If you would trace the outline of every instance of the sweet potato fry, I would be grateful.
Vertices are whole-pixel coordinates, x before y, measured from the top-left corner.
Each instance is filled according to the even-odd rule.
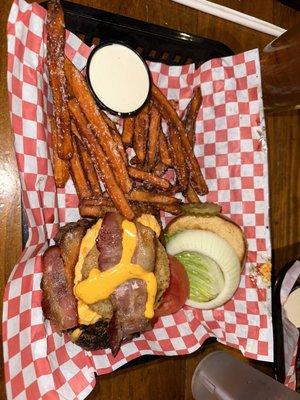
[[[144,163],[146,156],[146,148],[149,125],[148,105],[145,105],[135,119],[134,131],[133,142],[133,147],[138,159],[140,164]]]
[[[108,126],[110,130],[112,136],[118,148],[118,150],[124,161],[126,165],[128,164],[128,160],[127,156],[121,137],[115,124],[103,111],[101,114],[102,115],[105,122]]]
[[[180,200],[172,196],[167,195],[148,192],[147,191],[137,190],[133,189],[129,195],[128,196],[129,199],[135,201],[152,203],[171,204],[180,204]]]
[[[113,138],[108,126],[105,122],[88,88],[83,76],[71,62],[66,57],[65,62],[65,71],[67,79],[78,102],[86,117],[91,125],[97,139],[107,158],[114,173],[116,179],[123,191],[127,193],[131,190],[132,186],[126,167],[126,165],[119,151],[116,143]]]
[[[83,169],[90,185],[92,192],[93,195],[101,195],[102,193],[97,173],[94,167],[93,161],[92,161],[91,157],[82,141],[75,137],[75,140],[77,148],[78,153],[79,153],[82,164]],[[73,128],[72,131],[73,133]]]
[[[136,166],[137,164],[138,166],[138,160],[136,156],[133,156],[130,160],[130,165]]]
[[[178,101],[174,99],[170,99],[172,100],[168,100],[170,104],[173,108],[175,110],[175,112],[178,106]]]
[[[128,117],[123,120],[123,124],[122,139],[123,144],[127,147],[131,146],[132,144],[133,137],[134,133],[134,118],[132,117]]]
[[[121,137],[116,129],[112,133],[113,138],[117,145],[119,152],[120,153],[123,160],[126,166],[127,166],[128,162],[128,158],[122,142]]]
[[[92,198],[86,198],[81,200],[79,205],[80,215],[83,217],[88,217],[93,218],[100,217],[104,216],[106,212],[111,211],[115,211],[115,209],[111,199],[97,196]],[[160,209],[175,215],[181,213],[180,205],[176,204],[170,204],[160,203],[150,204],[146,202],[142,202],[130,201],[130,204],[133,209],[135,213],[136,217],[144,213],[148,213],[156,215]]]
[[[95,196],[88,198],[83,199],[81,202],[82,205],[91,206],[113,206],[113,203],[111,199],[102,195],[103,196]],[[129,201],[133,208],[139,206],[145,209],[148,207],[155,207],[154,205],[150,205],[145,203],[140,203],[133,201]]]
[[[88,206],[114,206],[114,204],[111,199],[110,197],[106,197],[102,195],[98,196],[93,196],[88,198],[84,198],[80,203],[80,204]]]
[[[172,185],[168,191],[168,195],[176,195],[174,194],[178,193],[182,191],[181,185],[177,182],[179,181],[176,181],[173,186]]]
[[[154,167],[158,146],[160,128],[161,118],[160,114],[157,109],[153,104],[150,111],[150,123],[149,127],[148,148],[148,154],[147,163],[150,168]]]
[[[78,149],[79,147],[79,151],[84,168],[93,193],[95,195],[100,195],[102,192],[100,184],[96,170],[94,167],[93,162],[88,152],[83,144],[79,144]]]
[[[90,218],[95,218],[102,217],[108,212],[112,212],[117,210],[112,201],[110,198],[100,196],[96,196],[96,197],[84,199],[80,202],[79,207],[79,212],[81,216],[81,217]]]
[[[94,164],[88,151],[84,143],[82,138],[79,133],[76,125],[73,119],[71,119],[71,132],[75,138],[75,142],[77,146],[77,151],[78,151],[85,174],[89,182],[91,188],[94,195],[100,195],[102,192],[98,175],[100,175],[96,165]]]
[[[71,133],[75,136],[76,136],[78,140],[82,142],[82,139],[78,131],[76,124],[72,118],[71,120]]]
[[[189,141],[186,131],[176,112],[170,104],[162,92],[161,92],[153,83],[151,89],[153,99],[155,100],[157,106],[166,120],[177,129],[181,139],[187,161],[187,163],[190,173],[190,178],[193,183],[195,191],[201,195],[207,194],[208,190],[207,186],[201,172],[199,165]]]
[[[69,171],[68,162],[59,158],[57,153],[57,149],[58,135],[57,128],[55,122],[54,117],[50,117],[50,123],[52,136],[53,152],[53,159],[52,161],[54,177],[55,183],[58,188],[62,188],[66,186],[65,185],[69,177]]]
[[[158,176],[161,177],[164,175],[167,169],[167,166],[163,163],[160,161],[158,161],[155,167],[153,172]]]
[[[152,191],[156,192],[155,191],[159,188],[155,187],[147,182],[143,181],[135,180],[133,180],[133,189],[138,190],[147,191],[151,192]]]
[[[79,155],[77,149],[76,140],[74,136],[73,139],[73,155],[70,161],[70,168],[71,174],[77,194],[80,200],[81,199],[87,197],[91,197],[89,196],[93,195],[81,164]]]
[[[74,99],[69,102],[69,108],[71,113],[77,124],[89,152],[93,157],[96,162],[107,191],[118,211],[131,221],[134,217],[134,213],[118,184],[102,149],[101,146],[96,139],[77,101]]]
[[[174,167],[181,190],[179,191],[183,191],[187,188],[188,182],[188,175],[186,163],[185,158],[185,154],[183,149],[182,142],[177,130],[173,126],[169,126],[169,142],[170,148],[172,152],[174,161]]]
[[[189,203],[200,203],[200,202],[199,198],[197,194],[193,188],[190,182],[185,193],[185,196]]]
[[[165,190],[169,189],[170,185],[169,181],[160,177],[159,177],[153,173],[146,172],[137,168],[132,167],[128,167],[128,169],[129,175],[133,178],[149,183],[161,189],[165,189]]]
[[[167,140],[162,130],[163,129],[160,129],[159,136],[159,153],[160,159],[163,164],[167,166],[171,166],[172,164],[172,159],[169,152]]]
[[[102,117],[105,123],[107,124],[109,128],[113,130],[117,130],[115,123],[108,117],[106,113],[100,110],[99,110]]]
[[[89,205],[81,204],[80,202],[79,207],[79,212],[81,217],[84,218],[97,218],[104,217],[107,212],[113,212],[117,210],[115,206],[113,204],[109,206]]]
[[[187,107],[185,117],[183,121],[189,140],[192,147],[192,149],[195,143],[195,124],[198,113],[202,102],[202,98],[201,94],[200,87],[198,87],[194,90],[193,95],[193,97]]]
[[[157,214],[158,210],[162,210],[171,214],[176,215],[180,214],[181,210],[179,206],[175,205],[155,204],[155,207],[150,207],[147,203],[140,203],[132,204],[135,202],[132,202],[131,205],[135,212],[136,217],[137,217],[145,213],[149,213],[153,215]],[[84,203],[84,199],[79,205],[79,212],[82,218],[98,218],[103,217],[108,212],[117,211],[113,204],[111,205],[91,205]],[[143,207],[142,205],[146,205]]]
[[[46,62],[48,67],[50,86],[52,91],[53,101],[53,110],[58,133],[57,138],[57,151],[58,155],[61,159],[68,160],[72,157],[73,150],[70,129],[70,118],[67,103],[68,98],[67,93],[67,84],[64,72],[64,60],[65,32],[63,11],[58,0],[52,0],[48,2],[48,9],[46,26],[47,30],[47,53]]]
[[[181,213],[182,211],[179,205],[172,204],[168,204],[158,203],[160,204],[156,204],[159,209],[163,211],[167,212],[173,215],[177,215]]]

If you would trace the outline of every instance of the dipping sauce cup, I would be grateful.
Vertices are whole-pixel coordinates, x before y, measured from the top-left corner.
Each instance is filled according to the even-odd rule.
[[[88,58],[86,71],[87,81],[94,96],[98,104],[103,108],[113,114],[126,117],[138,112],[142,108],[149,96],[151,79],[149,70],[147,65],[137,52],[122,42],[105,42],[95,47]]]

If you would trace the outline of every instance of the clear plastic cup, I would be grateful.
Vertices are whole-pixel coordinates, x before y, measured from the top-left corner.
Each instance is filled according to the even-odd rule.
[[[215,351],[204,358],[198,365],[194,373],[192,380],[192,392],[195,400],[290,400],[300,400],[300,395],[288,389],[283,385],[268,376],[246,364],[234,358],[225,352],[219,351]]]

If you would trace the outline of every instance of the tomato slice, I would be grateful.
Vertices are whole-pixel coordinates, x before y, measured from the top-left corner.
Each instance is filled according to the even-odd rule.
[[[154,317],[158,317],[173,314],[180,310],[183,306],[188,298],[189,292],[189,280],[185,269],[183,266],[175,257],[168,255],[169,260],[170,274],[170,284],[168,288],[164,293],[162,297],[161,302],[159,306],[155,311]]]

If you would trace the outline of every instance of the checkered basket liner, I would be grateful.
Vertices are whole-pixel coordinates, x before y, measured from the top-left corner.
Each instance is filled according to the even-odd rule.
[[[250,276],[253,266],[263,263],[270,258],[268,179],[268,170],[258,51],[254,50],[233,56],[207,62],[198,69],[193,65],[171,67],[158,63],[149,63],[153,79],[168,97],[178,101],[178,112],[182,113],[192,96],[193,88],[201,84],[203,103],[197,119],[195,152],[210,191],[207,200],[219,203],[224,213],[242,226],[247,237],[249,251],[239,287],[233,298],[223,306],[214,310],[202,311],[186,306],[176,314],[160,318],[153,330],[122,346],[115,359],[109,350],[88,352],[75,345],[65,336],[58,335],[44,318],[41,307],[41,256],[61,224],[79,219],[77,196],[71,180],[64,189],[55,189],[51,161],[51,145],[48,116],[52,114],[52,102],[45,59],[46,51],[45,10],[35,3],[30,5],[23,0],[14,0],[8,20],[8,80],[9,102],[16,155],[22,188],[22,197],[28,220],[29,238],[20,260],[13,270],[5,289],[3,315],[3,343],[6,386],[8,399],[84,399],[95,385],[95,374],[109,373],[133,359],[145,354],[173,356],[191,353],[198,349],[207,338],[216,337],[219,342],[240,349],[246,357],[272,362],[273,355],[272,328],[270,308],[270,288]],[[83,69],[90,49],[69,31],[67,37],[66,54],[78,68]],[[170,215],[163,215],[164,224],[170,219]]]

